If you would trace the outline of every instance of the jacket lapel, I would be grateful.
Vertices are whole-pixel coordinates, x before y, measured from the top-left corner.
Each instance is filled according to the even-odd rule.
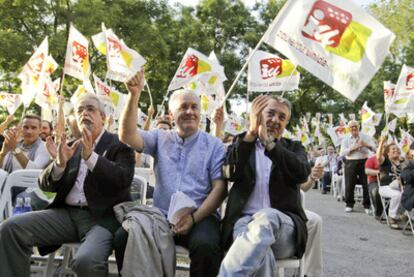
[[[105,156],[106,155],[106,151],[109,147],[112,141],[112,135],[106,131],[105,130],[101,138],[96,146],[94,151],[99,155],[101,156]]]

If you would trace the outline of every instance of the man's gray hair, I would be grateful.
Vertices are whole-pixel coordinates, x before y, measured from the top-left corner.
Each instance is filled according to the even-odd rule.
[[[349,128],[351,124],[356,125],[358,128],[359,126],[359,122],[355,120],[351,120],[348,122],[348,126]]]
[[[292,105],[290,101],[285,98],[281,97],[282,96],[270,95],[271,99],[272,99],[276,101],[281,104],[285,105],[288,108],[289,112],[289,117],[288,119],[292,118],[291,117],[292,109]]]
[[[182,95],[186,94],[190,94],[194,96],[198,101],[199,106],[201,106],[201,101],[199,97],[193,90],[185,89],[181,89],[173,92],[173,93],[170,97],[168,104],[168,109],[171,110],[175,100],[176,100],[176,98]]]
[[[94,94],[92,93],[87,92],[89,93],[82,94],[76,101],[74,107],[75,105],[75,113],[76,111],[76,107],[77,109],[78,105],[81,101],[88,100],[93,100],[97,102],[98,106],[99,109],[101,113],[105,113],[105,110],[103,102],[100,100],[101,99]]]

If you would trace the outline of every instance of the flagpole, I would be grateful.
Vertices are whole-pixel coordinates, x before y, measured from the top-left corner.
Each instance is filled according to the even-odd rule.
[[[222,104],[223,106],[225,102],[233,90],[236,85],[242,74],[245,70],[248,64],[257,50],[258,50],[263,43],[268,32],[266,31],[254,49],[250,52],[248,57],[246,61],[236,77],[228,91],[224,98],[222,102]]]
[[[145,81],[145,85],[148,91],[149,96],[150,100],[150,105],[153,106],[153,101],[151,91],[147,81]]]
[[[296,64],[291,74],[290,75],[289,79],[288,79],[287,83],[288,85],[291,80],[297,68],[297,66]],[[287,90],[284,90],[281,95],[282,99],[283,98],[286,91]]]

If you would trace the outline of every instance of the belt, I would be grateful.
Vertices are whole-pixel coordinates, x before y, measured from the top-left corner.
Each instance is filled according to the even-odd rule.
[[[71,208],[83,210],[90,210],[88,206],[87,205],[79,206],[67,205],[68,208]]]

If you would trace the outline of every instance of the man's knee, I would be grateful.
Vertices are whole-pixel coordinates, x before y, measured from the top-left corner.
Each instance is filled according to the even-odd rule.
[[[253,215],[253,220],[254,224],[264,225],[267,226],[274,225],[274,227],[278,227],[281,225],[282,221],[282,217],[285,216],[283,213],[276,209],[268,208],[264,208],[259,211]]]

